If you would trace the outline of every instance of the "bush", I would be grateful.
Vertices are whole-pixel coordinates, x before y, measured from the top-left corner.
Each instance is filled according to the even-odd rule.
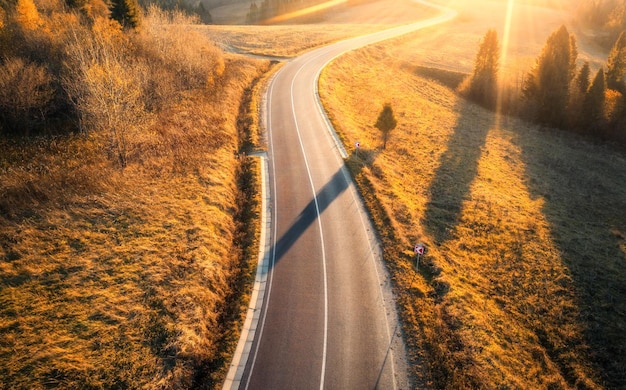
[[[78,110],[81,122],[89,130],[96,130],[104,137],[108,137],[109,155],[117,159],[121,167],[126,167],[128,149],[127,134],[138,128],[144,117],[141,80],[142,66],[136,66],[126,54],[130,44],[116,22],[102,18],[95,19],[91,38],[88,34],[74,34],[68,45],[67,55],[68,61],[64,83],[65,88]]]
[[[182,24],[187,25],[198,23],[198,19],[187,15],[180,11],[164,11],[155,6],[150,6],[142,30],[135,36],[133,41],[138,53],[152,70],[167,69],[173,73],[176,90],[187,90],[212,86],[221,78],[225,67],[222,52],[197,31],[189,30],[184,34],[180,34],[180,29],[173,26]]]
[[[54,95],[54,90],[51,85],[51,76],[45,67],[30,63],[20,58],[8,58],[0,67],[0,124],[4,133],[27,135],[38,125],[43,123],[50,108],[50,103]]]

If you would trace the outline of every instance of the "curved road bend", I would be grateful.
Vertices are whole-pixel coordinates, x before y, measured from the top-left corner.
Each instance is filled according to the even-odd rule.
[[[258,322],[253,330],[254,339],[238,382],[231,385],[244,389],[402,389],[410,387],[406,367],[406,355],[389,282],[371,226],[356,190],[344,166],[340,152],[319,106],[316,88],[319,72],[332,59],[347,51],[446,21],[455,16],[455,12],[426,2],[443,12],[435,18],[369,35],[343,41],[308,53],[292,60],[277,73],[268,87],[266,117],[269,148],[269,181],[272,203],[271,244],[265,291]]]

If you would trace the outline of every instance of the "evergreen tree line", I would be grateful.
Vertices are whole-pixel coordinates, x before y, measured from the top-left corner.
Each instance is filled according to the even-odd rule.
[[[606,64],[593,73],[588,61],[578,66],[578,50],[575,36],[569,33],[566,26],[562,26],[549,36],[546,43],[533,68],[525,75],[520,91],[511,91],[514,87],[502,85],[498,80],[500,50],[496,30],[489,30],[481,41],[472,74],[466,80],[460,88],[461,93],[483,106],[518,115],[539,124],[569,130],[603,139],[616,141],[626,144],[626,30],[620,34],[611,49]]]
[[[164,10],[171,11],[181,11],[190,16],[197,16],[203,24],[212,24],[212,17],[209,10],[205,6],[203,1],[198,2],[187,0],[139,0],[139,3],[143,8],[148,9],[151,4],[153,4]],[[122,1],[124,0],[117,0]]]
[[[276,16],[304,8],[313,4],[321,2],[318,0],[263,0],[258,6],[255,0],[251,3],[249,11],[246,17],[246,24],[259,24]]]

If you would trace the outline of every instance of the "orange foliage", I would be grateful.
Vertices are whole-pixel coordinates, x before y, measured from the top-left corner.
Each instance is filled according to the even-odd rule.
[[[109,48],[122,48],[127,44],[128,40],[125,34],[123,33],[121,25],[117,21],[104,17],[97,17],[94,21],[92,29],[97,42]]]
[[[93,20],[97,18],[108,18],[110,13],[109,7],[107,5],[104,0],[91,0],[84,5],[83,10],[88,17]]]
[[[620,113],[620,103],[622,99],[622,94],[619,92],[611,89],[607,89],[605,93],[605,110],[607,118],[612,119],[616,118]]]
[[[33,1],[34,0],[17,0],[16,9],[16,18],[20,26],[26,30],[35,30],[40,27],[41,27],[42,23],[39,13]]]

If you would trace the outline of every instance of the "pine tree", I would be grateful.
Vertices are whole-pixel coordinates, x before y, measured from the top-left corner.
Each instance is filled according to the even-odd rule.
[[[591,134],[598,135],[605,126],[606,125],[605,108],[605,100],[607,86],[606,83],[604,68],[600,68],[586,94],[583,103],[583,119],[585,126],[585,130]]]
[[[578,49],[576,40],[574,34],[570,35],[570,64],[569,68],[570,72],[570,80],[573,80],[576,76],[577,67]]]
[[[124,27],[135,28],[139,26],[140,22],[140,13],[141,15],[140,7],[137,0],[113,0],[111,3],[111,18],[117,21]]]
[[[259,9],[255,1],[253,1],[250,5],[249,11],[246,17],[246,24],[254,24],[258,22],[259,20]]]
[[[626,94],[626,85],[623,78],[626,76],[626,31],[622,31],[611,50],[607,62],[607,70],[606,75],[608,88],[619,91],[623,94]]]
[[[589,62],[585,62],[581,68],[575,80],[576,91],[581,94],[585,94],[589,88],[590,82],[590,66]]]
[[[201,1],[197,9],[197,12],[203,24],[211,24],[212,22],[212,17],[209,11],[205,7],[202,1]]]
[[[474,70],[469,82],[468,93],[469,98],[487,107],[495,107],[497,96],[497,87],[499,66],[500,52],[499,43],[496,30],[490,29],[482,39],[475,61]]]
[[[585,62],[580,69],[573,81],[570,93],[570,100],[568,110],[568,119],[569,127],[576,129],[580,129],[583,124],[583,115],[582,108],[585,97],[590,85],[590,66],[589,62]]]
[[[397,124],[397,120],[395,119],[393,111],[391,105],[387,102],[383,107],[383,108],[378,117],[375,127],[379,129],[382,133],[383,145],[383,149],[386,149],[386,147],[390,132],[395,128]]]
[[[568,102],[570,97],[569,90],[570,83],[573,77],[572,65],[576,60],[577,51],[575,47],[575,39],[570,35],[565,26],[561,26],[558,30],[550,35],[533,69],[528,75],[522,91],[524,97],[529,105],[530,114],[539,122],[560,128],[565,125]]]

